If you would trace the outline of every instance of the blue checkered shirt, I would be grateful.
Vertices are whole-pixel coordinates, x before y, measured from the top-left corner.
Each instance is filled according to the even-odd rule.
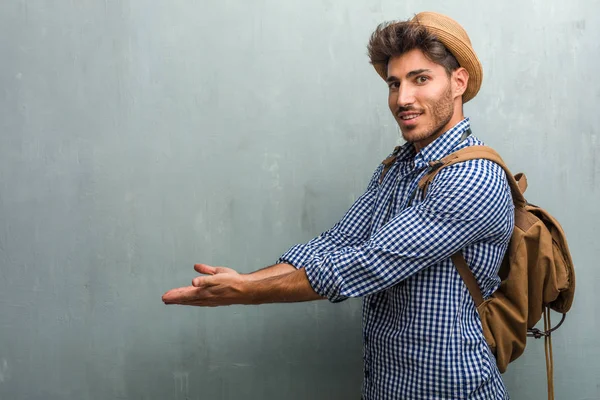
[[[395,161],[380,185],[379,179],[384,165],[378,166],[365,192],[352,206],[339,223],[307,243],[295,245],[278,260],[305,269],[309,282],[316,292],[335,303],[353,297],[363,297],[364,376],[362,392],[364,400],[401,399],[409,400],[426,399],[509,399],[508,394],[483,335],[480,320],[473,300],[450,258],[457,251],[462,251],[485,297],[490,296],[499,286],[498,270],[510,239],[514,223],[514,207],[505,174],[501,167],[487,160],[471,160],[442,169],[430,186],[424,199],[419,190],[411,204],[410,199],[421,177],[427,172],[428,164],[464,147],[484,144],[474,136],[462,137],[470,127],[469,119],[465,119],[417,153],[411,143],[400,147]]]

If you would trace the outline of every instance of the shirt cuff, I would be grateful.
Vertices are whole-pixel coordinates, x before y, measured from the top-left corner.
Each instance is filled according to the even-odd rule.
[[[315,292],[320,295],[329,299],[330,302],[335,303],[340,302],[349,298],[340,293],[343,281],[340,275],[334,272],[332,268],[327,265],[327,261],[319,257],[314,257],[309,264],[304,266],[308,281]]]
[[[286,263],[291,265],[298,269],[307,265],[313,257],[311,253],[307,250],[303,244],[299,244],[292,247],[277,260],[276,264],[282,263]]]

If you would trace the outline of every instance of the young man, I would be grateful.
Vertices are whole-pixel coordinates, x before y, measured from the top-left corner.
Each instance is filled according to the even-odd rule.
[[[498,270],[510,238],[514,223],[512,197],[502,167],[486,160],[474,160],[447,167],[439,173],[425,195],[417,187],[418,180],[428,171],[429,162],[440,159],[463,147],[483,144],[470,134],[469,120],[463,116],[463,104],[477,95],[482,79],[482,69],[466,33],[458,23],[443,15],[425,12],[408,21],[380,25],[372,35],[368,47],[372,64],[389,86],[389,107],[407,143],[393,152],[394,159],[380,183],[384,165],[378,166],[365,192],[335,226],[307,243],[294,246],[281,257],[278,264],[248,275],[241,275],[231,269],[198,264],[194,269],[205,275],[193,279],[193,286],[171,290],[163,296],[164,303],[203,306],[307,301],[326,298],[335,303],[350,297],[363,297],[364,369],[363,399],[507,399],[508,395],[485,340],[474,302],[450,258],[455,252],[462,251],[485,297],[490,296],[499,286]]]

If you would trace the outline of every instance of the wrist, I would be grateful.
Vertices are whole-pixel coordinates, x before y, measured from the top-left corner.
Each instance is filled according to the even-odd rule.
[[[245,284],[247,283],[256,281],[261,279],[260,275],[255,272],[252,272],[248,273],[240,274],[243,283]]]
[[[254,278],[250,276],[252,274],[248,274],[245,279],[241,282],[242,291],[244,299],[245,299],[244,304],[249,305],[255,305],[262,304],[260,292],[260,286],[257,282],[261,279]]]

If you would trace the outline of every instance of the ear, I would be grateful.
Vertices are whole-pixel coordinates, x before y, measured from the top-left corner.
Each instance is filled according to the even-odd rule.
[[[452,80],[454,88],[453,87],[454,97],[458,97],[463,95],[467,88],[469,77],[468,71],[465,68],[461,67],[452,72]]]

